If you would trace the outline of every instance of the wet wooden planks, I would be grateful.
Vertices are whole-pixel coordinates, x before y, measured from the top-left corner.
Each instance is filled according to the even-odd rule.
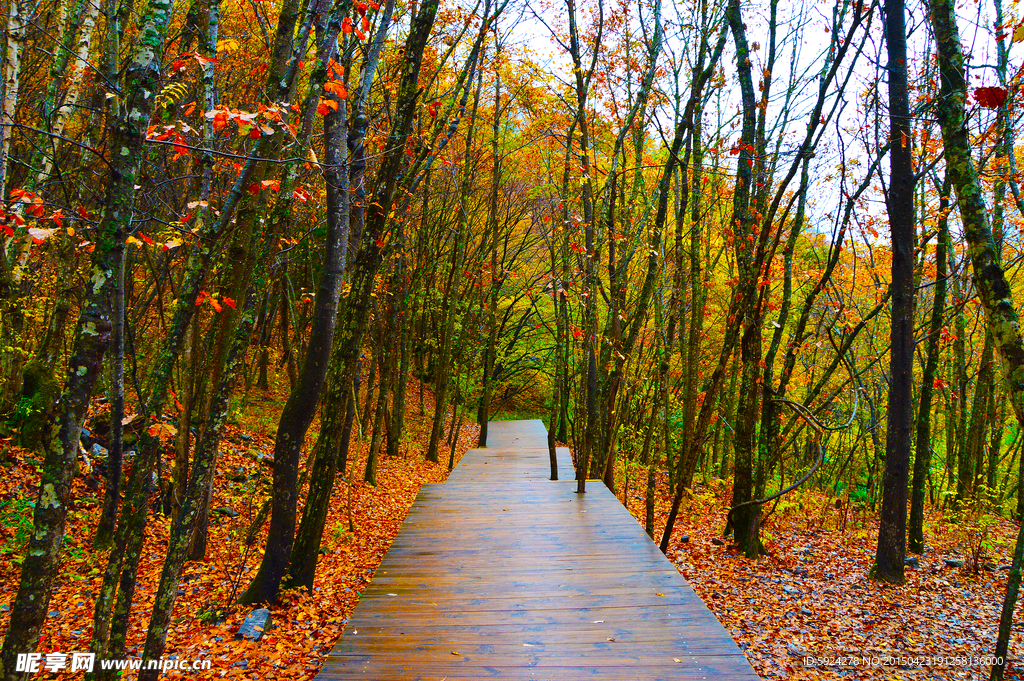
[[[560,482],[551,481],[545,430],[541,421],[490,422],[488,449],[471,450],[444,484],[424,485],[400,532],[317,679],[415,680],[420,679],[612,679],[623,680],[687,679],[754,680],[758,678],[731,637],[623,507],[598,480],[588,484],[586,495],[576,495],[569,450],[558,450]]]

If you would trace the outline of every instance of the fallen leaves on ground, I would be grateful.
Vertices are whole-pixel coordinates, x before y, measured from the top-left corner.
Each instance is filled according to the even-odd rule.
[[[263,500],[272,469],[264,463],[273,450],[273,439],[265,433],[279,411],[280,402],[265,399],[254,407],[260,422],[226,426],[220,448],[211,512],[206,560],[187,563],[180,583],[165,658],[211,661],[210,671],[170,671],[162,678],[312,679],[340,635],[360,596],[391,544],[422,484],[444,481],[448,473],[448,447],[442,447],[442,462],[434,465],[423,458],[434,408],[430,392],[418,394],[415,380],[409,385],[406,430],[399,457],[378,456],[377,487],[362,482],[369,443],[353,437],[347,474],[351,482],[353,533],[348,530],[348,484],[336,482],[322,543],[313,592],[287,591],[271,609],[272,627],[259,641],[235,640],[235,631],[252,608],[234,606],[232,597],[244,591],[261,561],[267,523],[253,546],[246,546],[245,535]],[[103,492],[80,475],[74,480],[73,507],[69,516],[62,563],[38,652],[89,652],[95,596],[101,585],[106,555],[91,548]],[[12,560],[31,527],[31,503],[35,500],[40,462],[29,452],[8,446],[0,454],[7,463],[0,484],[0,512],[5,514],[0,530],[0,632],[6,630],[21,571]],[[127,643],[128,658],[140,656],[168,541],[170,520],[153,510],[150,515]],[[475,443],[478,432],[475,422],[465,418],[456,445],[455,463]],[[80,678],[82,673],[39,673],[40,678]],[[216,610],[226,608],[227,618],[214,624]],[[173,451],[166,452],[165,471],[173,468]],[[307,452],[315,440],[315,430],[307,440]]]
[[[916,568],[906,567],[906,584],[896,587],[867,579],[874,560],[878,528],[877,517],[864,510],[845,506],[840,510],[823,494],[802,492],[781,512],[777,510],[763,526],[762,537],[770,554],[756,561],[745,558],[727,541],[721,539],[732,490],[721,483],[696,490],[683,504],[667,555],[745,652],[754,669],[765,679],[988,679],[989,665],[965,659],[992,656],[1017,526],[999,519],[989,532],[988,569],[982,567],[976,576],[969,568],[970,524],[950,524],[936,512],[929,516],[926,528],[926,551]],[[1006,679],[1024,678],[1024,646],[1020,635],[1024,623],[1018,606]],[[665,478],[660,479],[656,505],[656,536],[659,540],[671,502]],[[644,494],[635,485],[628,493],[628,508],[642,524],[644,517]],[[945,559],[964,561],[965,567],[948,567]],[[807,656],[825,658],[819,666],[808,664]]]

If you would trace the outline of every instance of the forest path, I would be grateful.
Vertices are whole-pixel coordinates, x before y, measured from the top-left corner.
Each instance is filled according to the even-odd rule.
[[[535,680],[600,678],[620,681],[666,679],[741,681],[759,679],[732,638],[622,505],[599,480],[590,483],[585,495],[576,495],[569,450],[558,449],[560,482],[551,481],[545,429],[540,420],[489,423],[489,448],[469,450],[445,483],[424,485],[394,543],[361,598],[341,638],[327,658],[318,679],[425,680],[484,678]]]

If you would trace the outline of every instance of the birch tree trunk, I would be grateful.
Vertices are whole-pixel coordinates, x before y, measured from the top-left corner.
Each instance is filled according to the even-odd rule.
[[[141,20],[135,49],[124,74],[124,91],[127,95],[111,136],[112,155],[104,207],[97,231],[84,304],[75,333],[72,354],[58,412],[60,441],[47,452],[34,515],[34,527],[29,549],[22,567],[22,576],[2,654],[3,678],[17,678],[13,671],[18,653],[31,652],[35,648],[46,614],[60,560],[60,553],[79,444],[79,435],[110,338],[111,330],[111,302],[116,284],[116,274],[133,213],[135,192],[143,155],[145,133],[152,113],[156,91],[161,75],[161,60],[167,30],[173,11],[173,0],[153,0]]]

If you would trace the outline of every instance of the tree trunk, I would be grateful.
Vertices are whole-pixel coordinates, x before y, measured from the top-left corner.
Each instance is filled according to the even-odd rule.
[[[34,527],[2,652],[2,675],[6,678],[17,678],[14,671],[17,654],[34,651],[46,615],[60,558],[60,552],[78,451],[80,432],[111,335],[111,304],[119,263],[123,257],[124,242],[132,219],[135,191],[143,155],[144,139],[161,73],[161,60],[165,36],[173,10],[173,0],[153,0],[140,20],[136,50],[123,81],[127,95],[122,116],[112,132],[111,148],[122,150],[111,159],[104,209],[96,232],[95,247],[91,255],[91,274],[77,328],[59,413],[59,443],[46,453],[34,515]]]
[[[878,543],[872,575],[876,579],[899,584],[903,584],[906,540],[907,488],[913,416],[912,392],[913,382],[914,271],[914,197],[915,179],[910,147],[910,121],[907,77],[905,11],[903,0],[887,0],[885,4],[888,88],[890,120],[890,183],[887,202],[892,244],[892,293],[890,365],[891,380],[887,413],[886,456]]]
[[[254,290],[248,295],[245,310],[239,310],[241,318],[237,326],[226,358],[225,369],[211,398],[208,419],[203,430],[202,440],[197,444],[193,465],[182,507],[172,523],[168,548],[156,593],[142,656],[148,660],[159,660],[163,655],[181,575],[193,538],[193,534],[202,520],[202,507],[209,504],[208,495],[215,472],[218,446],[221,431],[228,413],[229,402],[252,331],[253,321],[253,303],[257,296]],[[156,681],[162,673],[159,669],[146,668],[139,672],[139,681]]]
[[[374,278],[381,261],[382,242],[388,214],[392,210],[405,153],[405,144],[411,132],[419,94],[417,83],[424,49],[437,12],[437,0],[425,0],[412,20],[405,46],[402,78],[396,98],[396,119],[391,131],[389,144],[381,159],[374,194],[376,200],[369,205],[365,232],[360,239],[361,248],[352,266],[351,286],[347,297],[343,323],[347,326],[339,343],[335,343],[329,362],[340,377],[353,374],[369,315]],[[295,533],[298,457],[303,438],[289,438],[287,457],[277,456],[275,443],[274,502],[266,550],[259,571],[240,601],[244,603],[275,601],[282,581],[288,570]],[[332,380],[332,388],[326,392],[323,408],[324,413],[341,412],[342,419],[350,383]],[[287,404],[280,424],[289,427]],[[303,414],[307,408],[311,420],[316,404],[302,408]],[[326,368],[315,371],[322,383]],[[302,401],[309,397],[309,391],[303,391]],[[278,444],[282,440],[279,429]],[[342,433],[331,433],[337,438]]]
[[[966,71],[954,4],[948,0],[929,0],[929,16],[936,40],[936,53],[941,79],[937,116],[941,127],[948,173],[957,195],[964,232],[979,297],[986,312],[988,327],[1000,356],[1005,381],[1018,423],[1024,423],[1024,347],[1012,294],[999,260],[978,175],[973,162],[972,147],[965,122],[967,92]],[[1004,663],[993,665],[990,679],[995,681],[1003,678],[1014,611],[1021,581],[1021,564],[1024,557],[1024,523],[1021,523],[1002,612],[995,654]]]
[[[127,484],[123,505],[100,591],[96,598],[91,649],[99,657],[118,657],[122,653],[144,538],[151,478],[162,450],[158,439],[144,432]],[[196,310],[196,301],[213,256],[218,237],[225,232],[244,196],[255,168],[268,150],[273,136],[264,136],[254,144],[251,153],[231,187],[216,218],[203,223],[186,265],[186,270],[179,288],[173,315],[149,376],[142,407],[155,418],[161,415],[168,393],[169,381],[188,327]],[[267,77],[267,89],[275,94],[275,100],[286,101],[291,98],[290,85],[297,71],[300,54],[304,53],[311,26],[309,17],[294,37],[298,14],[297,4],[291,3],[282,8],[278,24],[273,65]]]
[[[918,414],[909,524],[908,550],[913,553],[922,554],[925,548],[923,527],[924,523],[925,482],[929,470],[932,455],[931,434],[931,418],[934,384],[938,370],[941,333],[946,303],[946,287],[948,252],[950,247],[948,218],[950,185],[948,179],[943,184],[939,208],[939,227],[936,251],[936,273],[924,371],[922,377]]]
[[[325,239],[323,268],[314,305],[309,344],[302,365],[280,418],[275,443],[271,516],[266,549],[259,570],[248,588],[239,599],[239,603],[273,602],[288,568],[295,528],[299,460],[306,433],[315,414],[329,366],[338,313],[339,298],[346,268],[346,257],[349,232],[345,108],[340,102],[338,108],[324,116],[325,161],[326,167],[328,232]],[[331,47],[321,47],[319,67],[325,71],[336,50],[335,42],[341,29],[341,21],[351,4],[341,1],[331,9],[331,26],[320,42]]]

